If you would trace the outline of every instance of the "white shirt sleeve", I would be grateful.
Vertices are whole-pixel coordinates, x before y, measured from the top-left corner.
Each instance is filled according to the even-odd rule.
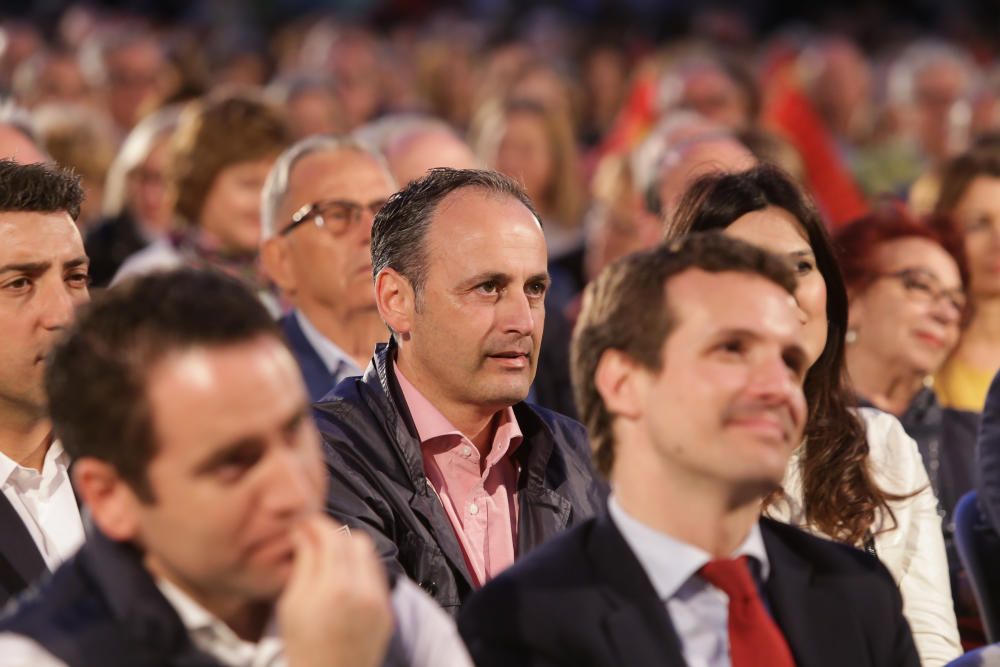
[[[411,667],[474,667],[471,659],[458,633],[454,621],[437,603],[406,577],[399,577],[392,593],[392,604],[396,617],[398,630]]]
[[[902,495],[920,492],[904,500],[890,503],[897,526],[893,530],[888,518],[876,529],[875,542],[878,555],[897,581],[903,600],[903,611],[909,623],[922,664],[926,667],[939,667],[958,657],[962,652],[952,600],[948,567],[937,501],[932,489],[915,441],[906,434],[898,419],[886,413],[864,407],[859,411],[867,429],[871,464],[876,483],[886,492]]]
[[[2,666],[7,667],[68,667],[67,665],[50,654],[39,644],[28,637],[12,633],[0,633],[0,656],[2,656]]]

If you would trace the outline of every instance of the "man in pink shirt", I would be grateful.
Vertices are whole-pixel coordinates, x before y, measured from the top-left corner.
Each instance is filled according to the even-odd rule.
[[[377,215],[372,228],[372,256],[377,308],[392,333],[389,344],[379,345],[365,376],[343,382],[315,408],[326,445],[327,463],[333,478],[327,509],[336,519],[371,533],[384,559],[421,585],[445,607],[454,612],[470,594],[540,542],[595,513],[603,502],[604,488],[594,479],[584,427],[567,417],[523,403],[535,374],[544,323],[544,298],[549,282],[544,234],[530,201],[515,182],[495,172],[436,168],[392,197]]]

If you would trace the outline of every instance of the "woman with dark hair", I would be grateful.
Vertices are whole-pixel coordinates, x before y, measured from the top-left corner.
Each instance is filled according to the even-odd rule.
[[[812,362],[803,386],[809,409],[803,445],[793,454],[781,491],[767,500],[765,514],[851,545],[865,548],[879,557],[899,583],[907,618],[924,665],[943,665],[961,653],[952,604],[946,558],[936,501],[916,445],[893,416],[870,408],[855,409],[856,401],[845,375],[845,336],[848,324],[847,293],[830,239],[815,207],[786,173],[766,164],[737,174],[712,174],[698,179],[685,196],[667,234],[672,239],[693,231],[724,229],[726,233],[790,258],[800,279],[796,294],[803,326],[801,340]]]

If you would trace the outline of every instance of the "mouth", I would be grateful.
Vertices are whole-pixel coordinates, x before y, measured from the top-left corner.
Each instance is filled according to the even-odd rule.
[[[926,344],[936,349],[943,349],[945,346],[945,340],[941,337],[926,331],[915,331],[914,336]]]
[[[530,353],[517,351],[504,351],[487,355],[488,358],[494,361],[503,367],[516,370],[528,368],[530,365]]]

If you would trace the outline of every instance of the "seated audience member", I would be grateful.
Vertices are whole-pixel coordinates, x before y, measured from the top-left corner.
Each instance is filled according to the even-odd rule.
[[[326,484],[319,438],[309,414],[309,400],[293,360],[268,312],[240,282],[216,272],[183,269],[139,278],[102,294],[53,354],[45,381],[54,423],[74,461],[73,479],[92,521],[82,550],[0,623],[0,651],[5,665],[318,665],[470,665],[450,619],[412,583],[398,577],[391,591],[368,536],[344,534],[322,512]]]
[[[950,545],[951,513],[960,497],[973,487],[974,446],[979,414],[939,406],[930,379],[956,345],[967,309],[965,291],[967,272],[961,239],[944,224],[921,224],[909,218],[901,209],[884,210],[842,228],[834,238],[849,298],[846,362],[852,384],[862,403],[895,415],[918,446],[934,492],[944,512],[946,545]]]
[[[994,375],[1000,367],[1000,347],[996,333],[1000,326],[1000,273],[996,269],[996,241],[1000,228],[1000,150],[993,147],[973,150],[948,162],[942,170],[940,192],[935,209],[936,213],[948,215],[954,220],[964,237],[969,269],[970,318],[957,347],[935,378],[935,388],[942,406],[975,412],[981,411],[987,390]]]
[[[85,236],[85,246],[91,261],[90,271],[92,286],[106,287],[125,260],[155,240],[165,237],[169,231],[171,218],[166,188],[167,157],[169,140],[177,125],[180,110],[176,107],[168,107],[145,117],[129,134],[111,165],[105,183],[102,207],[103,219]]]
[[[976,467],[979,471],[975,481],[980,505],[996,532],[1000,535],[1000,373],[998,373],[989,388],[983,408],[976,446]]]
[[[53,438],[43,387],[43,360],[52,344],[74,317],[74,307],[88,300],[87,260],[75,221],[83,195],[78,179],[67,172],[42,164],[24,165],[0,159],[0,320],[4,334],[0,350],[0,505],[0,606],[25,589],[29,584],[73,554],[84,539],[83,525],[68,473],[69,461],[61,443]]]
[[[546,539],[597,512],[605,491],[593,478],[584,428],[573,420],[523,402],[535,372],[545,315],[543,302],[548,284],[546,241],[530,201],[515,182],[495,172],[437,168],[394,195],[376,216],[372,232],[372,254],[377,309],[392,333],[388,344],[380,345],[364,376],[343,382],[315,408],[333,480],[327,510],[340,521],[373,534],[379,552],[395,571],[406,573],[452,613],[477,588]]]
[[[793,452],[780,493],[769,499],[766,515],[877,554],[900,586],[906,615],[924,666],[941,665],[959,655],[960,650],[938,505],[917,447],[895,417],[871,408],[854,409],[856,400],[845,378],[845,336],[848,326],[847,293],[828,234],[815,207],[789,176],[772,166],[761,166],[745,172],[709,175],[697,180],[681,203],[668,235],[675,239],[689,232],[718,230],[781,255],[793,263],[800,280],[796,293],[801,323],[800,338],[809,355],[810,368],[803,387],[810,410],[803,443]]]
[[[170,145],[168,184],[173,213],[182,229],[167,239],[154,242],[124,262],[113,283],[129,276],[182,265],[218,268],[243,279],[265,298],[271,297],[256,265],[261,231],[260,217],[261,193],[267,175],[279,154],[291,143],[291,135],[284,116],[280,110],[249,94],[226,94],[191,102],[183,111]]]
[[[791,454],[801,441],[808,414],[801,386],[809,367],[809,354],[799,342],[801,327],[793,297],[796,278],[783,261],[749,245],[711,233],[624,257],[589,285],[573,342],[574,391],[592,438],[597,468],[609,477],[613,490],[606,514],[587,521],[534,552],[474,595],[460,613],[460,629],[479,667],[515,665],[731,665],[735,667],[811,665],[920,665],[897,589],[887,570],[867,553],[818,538],[760,515],[763,498],[779,489]]]
[[[371,227],[374,216],[396,188],[382,158],[353,140],[318,136],[302,140],[279,157],[264,187],[262,206],[262,237],[261,256],[264,270],[294,310],[281,319],[282,329],[302,371],[312,400],[318,400],[343,379],[361,374],[378,342],[386,341],[387,331],[375,305],[370,254]]]

